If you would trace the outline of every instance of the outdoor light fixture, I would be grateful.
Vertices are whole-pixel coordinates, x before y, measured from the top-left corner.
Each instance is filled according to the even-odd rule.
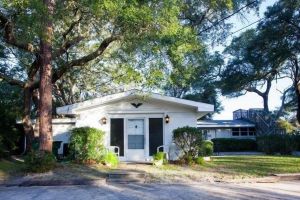
[[[102,117],[100,121],[102,125],[105,125],[107,122],[107,120],[104,116],[103,119]]]
[[[165,121],[167,123],[171,122],[170,121],[170,117],[167,115],[166,114]]]

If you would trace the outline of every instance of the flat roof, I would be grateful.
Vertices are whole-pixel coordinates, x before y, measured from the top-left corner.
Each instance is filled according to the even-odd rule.
[[[201,120],[197,122],[197,127],[202,128],[225,128],[242,127],[255,127],[255,124],[245,120]]]

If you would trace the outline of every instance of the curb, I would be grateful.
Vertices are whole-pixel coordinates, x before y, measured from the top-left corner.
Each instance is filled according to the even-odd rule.
[[[240,179],[230,181],[222,180],[216,180],[213,182],[228,183],[274,183],[282,181],[291,181],[300,180],[300,174],[272,174],[269,176],[258,178]]]
[[[108,180],[108,179],[103,178],[101,179],[83,179],[61,180],[31,180],[19,181],[12,183],[0,183],[0,187],[22,187],[43,186],[65,186],[80,185],[97,186],[111,184],[128,184],[132,181],[127,181],[125,180],[121,182],[116,182]],[[298,174],[273,174],[270,176],[260,178],[237,180],[228,181],[218,180],[213,181],[213,182],[218,183],[274,183],[282,181],[291,181],[300,180],[300,173]],[[140,183],[144,184],[147,182],[140,182],[138,181],[134,183]]]
[[[104,179],[75,179],[71,180],[29,180],[17,183],[14,183],[2,184],[2,186],[11,187],[22,187],[41,186],[65,186],[78,185],[82,185],[97,186],[106,184],[106,180]]]

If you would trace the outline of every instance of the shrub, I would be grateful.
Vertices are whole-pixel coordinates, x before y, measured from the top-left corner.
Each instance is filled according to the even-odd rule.
[[[197,159],[191,156],[189,156],[186,158],[186,162],[185,163],[189,165],[191,165],[195,164],[195,159]]]
[[[285,155],[291,154],[291,153],[297,149],[297,144],[295,138],[295,136],[291,135],[286,135],[288,134],[282,135],[277,134],[274,134],[270,135],[265,135],[257,137],[257,141],[258,149],[261,151],[266,153],[267,154],[272,154],[279,153]]]
[[[26,170],[30,172],[41,173],[46,172],[51,170],[55,167],[56,163],[56,161],[55,157],[52,153],[48,152],[40,151],[32,151],[25,156],[25,164]]]
[[[195,159],[195,163],[199,165],[201,165],[205,164],[205,161],[203,157],[198,157]]]
[[[212,139],[214,151],[217,152],[230,152],[247,151],[256,151],[257,149],[256,141],[252,139],[246,139],[228,138],[216,138]]]
[[[298,129],[294,126],[293,125],[293,124],[288,121],[280,119],[277,121],[277,124],[278,126],[286,131],[286,133],[290,134],[296,131]]]
[[[157,152],[157,153],[153,155],[153,160],[154,160],[153,164],[156,165],[167,164],[168,160],[167,162],[167,157],[165,152]]]
[[[203,141],[200,147],[199,156],[212,156],[213,154],[213,148],[214,150],[213,145],[214,145],[213,142],[209,141],[210,140],[206,140],[204,141]]]
[[[105,149],[103,143],[104,132],[95,128],[86,127],[82,127],[80,128],[76,128],[72,129],[70,139],[70,146],[69,144],[71,154],[73,154],[75,159],[80,162],[90,163],[93,162],[100,162],[102,158],[105,154]]]
[[[173,140],[176,145],[183,154],[182,158],[181,159],[188,161],[188,160],[190,156],[193,160],[198,155],[200,146],[201,146],[202,140],[202,132],[198,129],[194,127],[190,127],[186,126],[184,127],[178,128],[174,130],[173,131]]]
[[[102,162],[106,165],[111,167],[115,167],[117,166],[119,162],[118,158],[114,152],[107,151],[109,152],[105,153],[102,159]]]

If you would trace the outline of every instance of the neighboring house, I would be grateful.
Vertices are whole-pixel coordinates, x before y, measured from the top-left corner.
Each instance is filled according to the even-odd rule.
[[[265,134],[285,134],[285,130],[279,127],[276,120],[270,113],[265,113],[262,108],[252,108],[247,110],[241,109],[235,110],[233,113],[233,120],[202,120],[198,121],[197,126],[200,129],[204,130],[205,138],[210,140],[214,138],[254,138],[258,135]]]
[[[255,138],[256,134],[255,124],[245,120],[239,120],[235,119],[237,120],[201,120],[197,122],[197,127],[202,130],[204,130],[205,138],[205,139],[210,140],[214,138]]]
[[[63,153],[63,146],[69,142],[69,132],[71,128],[88,126],[97,128],[105,131],[105,144],[107,148],[116,146],[119,148],[120,160],[127,161],[145,161],[150,160],[153,154],[157,152],[157,148],[162,145],[167,149],[172,143],[172,131],[179,127],[188,126],[197,127],[197,119],[203,116],[214,111],[214,106],[209,104],[176,98],[153,93],[148,93],[144,94],[137,90],[133,90],[125,92],[111,95],[57,108],[57,114],[62,115],[73,115],[77,117],[70,119],[53,119],[53,137],[54,141],[63,141],[59,153]]]

